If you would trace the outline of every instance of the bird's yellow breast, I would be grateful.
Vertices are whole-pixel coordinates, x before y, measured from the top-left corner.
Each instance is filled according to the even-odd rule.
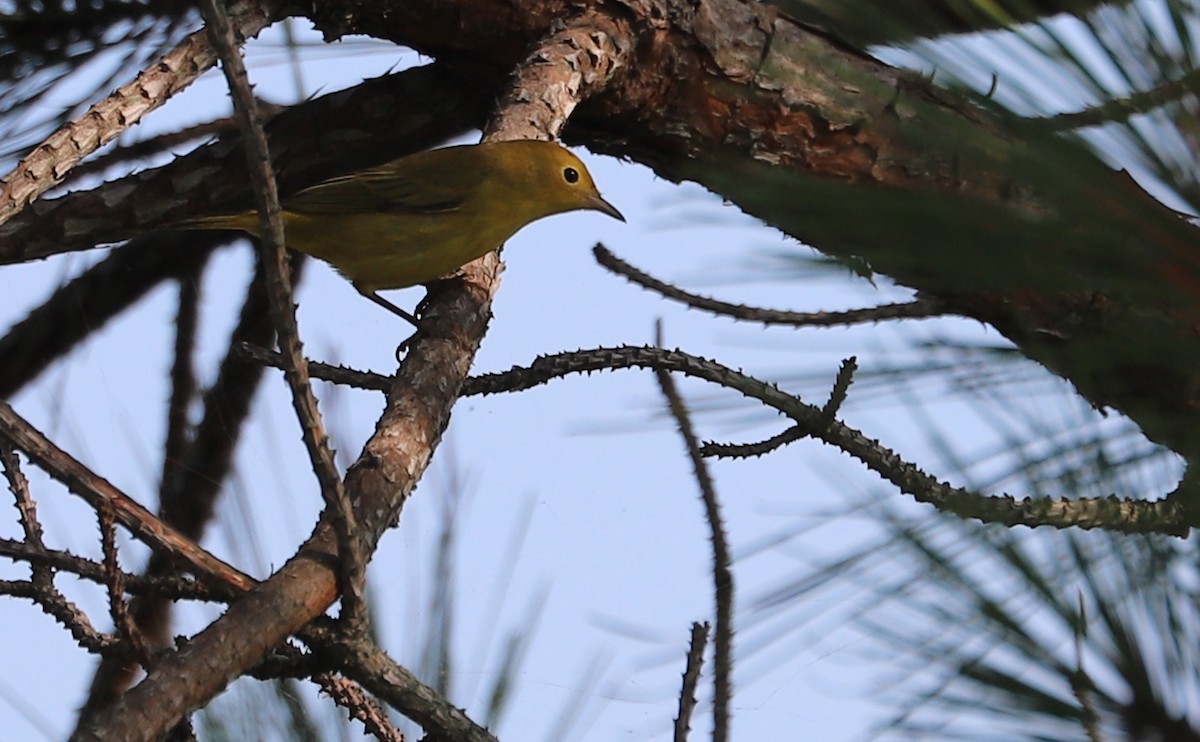
[[[496,249],[519,228],[505,229],[505,225],[482,223],[462,214],[378,214],[365,218],[360,214],[322,214],[315,216],[292,212],[284,212],[285,234],[289,247],[326,261],[362,290],[371,291],[402,288],[430,282],[452,273],[462,266]]]

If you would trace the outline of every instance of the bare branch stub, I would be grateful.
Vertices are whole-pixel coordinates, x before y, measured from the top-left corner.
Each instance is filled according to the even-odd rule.
[[[364,637],[349,636],[324,620],[319,619],[306,627],[301,637],[313,647],[322,660],[328,661],[343,674],[389,705],[416,722],[426,730],[427,738],[448,739],[457,742],[497,742],[497,738],[431,687],[422,682],[409,671]]]
[[[692,624],[689,645],[679,698],[678,712],[674,726],[674,742],[687,742],[690,731],[690,720],[696,705],[696,690],[703,662],[703,655],[707,642],[710,626],[707,622],[696,622]]]
[[[852,356],[843,360],[838,373],[828,401],[822,409],[822,419],[825,424],[833,422],[847,397],[850,385],[857,370],[857,358]]]
[[[20,523],[28,543],[37,548],[44,548],[42,527],[37,517],[36,506],[30,493],[27,480],[21,470],[19,460],[12,444],[9,440],[0,437],[0,463],[3,467],[10,491],[14,496]]]
[[[353,682],[332,673],[320,673],[312,678],[338,705],[346,709],[352,717],[360,721],[366,729],[367,733],[384,742],[405,742],[404,736],[389,720],[387,714],[374,699],[367,695],[360,686]]]

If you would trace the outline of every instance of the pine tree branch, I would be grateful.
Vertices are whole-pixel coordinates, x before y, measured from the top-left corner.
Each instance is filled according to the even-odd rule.
[[[192,34],[128,84],[115,91],[80,117],[55,133],[20,162],[13,171],[0,179],[0,227],[51,187],[61,182],[78,162],[117,137],[190,83],[215,63],[217,56],[202,31]],[[244,38],[256,35],[273,20],[264,10],[266,6],[257,0],[240,0],[231,11],[237,19],[237,32]]]

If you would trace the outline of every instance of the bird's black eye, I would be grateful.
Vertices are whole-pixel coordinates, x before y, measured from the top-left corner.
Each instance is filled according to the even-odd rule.
[[[578,182],[580,177],[579,173],[574,167],[568,167],[563,170],[563,176],[567,183],[573,184]]]

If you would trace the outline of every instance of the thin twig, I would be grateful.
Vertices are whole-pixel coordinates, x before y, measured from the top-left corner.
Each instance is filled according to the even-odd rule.
[[[725,302],[685,291],[639,270],[616,256],[600,243],[593,247],[593,255],[602,266],[636,284],[693,308],[743,321],[761,322],[765,325],[785,325],[797,327],[825,327],[863,324],[895,319],[931,318],[952,314],[939,299],[927,297],[919,298],[910,302],[890,304],[840,312],[798,312],[755,307]]]
[[[688,410],[669,372],[661,368],[655,368],[655,375],[684,441],[700,492],[710,533],[713,555],[713,573],[715,608],[714,671],[714,726],[712,736],[713,742],[727,742],[730,732],[730,703],[732,696],[734,583],[727,537],[720,510],[719,500],[706,462],[701,453]],[[662,340],[661,320],[656,329],[656,345],[661,347]]]
[[[391,376],[313,361],[306,360],[312,377],[329,382],[360,389],[388,393],[392,383]],[[251,343],[241,343],[234,350],[239,354],[263,365],[279,369],[283,369],[284,359],[280,353]]]
[[[79,608],[55,591],[49,594],[31,580],[0,580],[0,595],[28,599],[65,627],[78,645],[89,652],[103,656],[116,653],[124,653],[125,646],[115,637],[101,633],[92,626],[89,619]]]
[[[780,433],[758,442],[742,444],[733,444],[709,442],[702,447],[705,457],[738,458],[746,458],[762,456],[780,447],[812,435],[812,429],[799,425],[795,425]],[[826,426],[832,423],[845,400],[857,366],[856,357],[849,357],[843,361],[828,400],[821,410],[820,426]]]
[[[629,368],[666,368],[707,380],[758,400],[797,421],[796,425],[758,444],[736,445],[705,443],[701,448],[702,455],[729,457],[761,455],[767,450],[810,435],[850,454],[905,493],[942,510],[964,517],[1009,525],[1097,528],[1126,533],[1160,533],[1184,537],[1195,524],[1181,498],[1135,500],[1116,497],[1065,499],[1043,497],[1018,499],[1006,494],[988,496],[943,484],[888,448],[838,421],[824,428],[822,410],[785,393],[774,386],[711,361],[679,351],[625,346],[584,350],[539,357],[527,367],[514,367],[508,371],[471,377],[463,384],[462,397],[522,391],[568,375]],[[316,377],[373,390],[386,383],[385,377],[367,372],[314,365]],[[269,353],[255,350],[253,356],[273,366],[280,362]]]
[[[26,542],[0,538],[0,556],[38,566],[43,566],[56,572],[66,572],[103,586],[107,578],[105,567],[98,562],[60,550],[46,549]],[[147,577],[127,572],[121,572],[127,594],[152,594],[173,600],[193,600],[215,602],[228,602],[240,593],[236,591],[222,588],[220,583],[206,584],[184,576],[163,576]]]
[[[678,714],[674,726],[674,742],[687,742],[690,731],[690,721],[697,702],[696,691],[702,667],[704,651],[706,646],[710,627],[709,623],[694,622],[692,626],[682,685],[679,696]]]
[[[280,348],[287,360],[285,372],[312,467],[338,537],[343,617],[352,625],[360,627],[365,618],[364,596],[365,560],[356,540],[356,520],[352,505],[337,471],[303,356],[296,323],[278,192],[266,140],[234,32],[218,0],[202,0],[201,7],[214,46],[220,58],[242,132],[249,170],[259,205],[260,231],[263,238],[263,258],[267,265],[272,316],[276,326]]]
[[[1087,615],[1082,591],[1078,595],[1079,612],[1074,634],[1074,646],[1076,662],[1076,668],[1071,678],[1072,690],[1081,707],[1083,725],[1090,742],[1103,742],[1103,736],[1100,729],[1100,720],[1091,698],[1094,686],[1085,669],[1084,660],[1083,641],[1087,633]]]
[[[153,652],[133,618],[125,601],[125,588],[123,574],[120,568],[116,540],[115,515],[110,504],[102,501],[96,510],[100,530],[102,553],[108,591],[110,615],[113,621],[115,629],[130,647],[138,661],[147,670],[152,666]]]
[[[729,443],[707,442],[702,446],[703,456],[711,458],[741,459],[748,458],[761,457],[779,448],[808,437],[812,434],[812,430],[806,426],[794,425],[781,432],[763,440],[749,443]]]

